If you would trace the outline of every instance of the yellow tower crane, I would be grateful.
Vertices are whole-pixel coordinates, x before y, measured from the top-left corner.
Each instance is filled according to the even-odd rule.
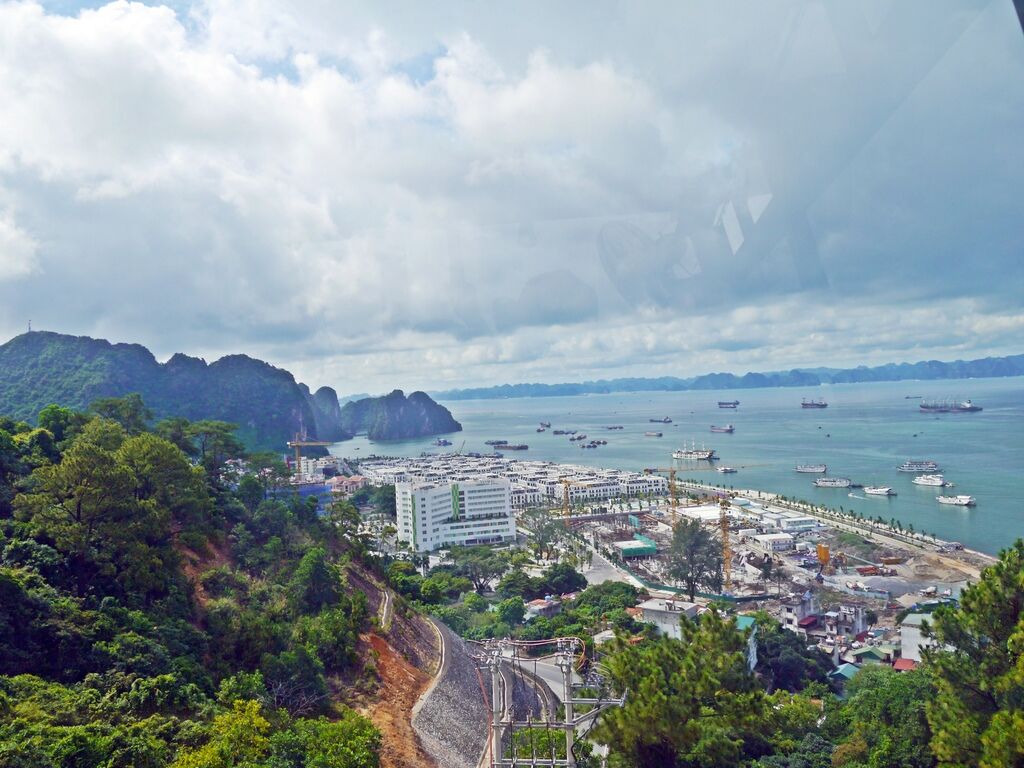
[[[673,467],[667,468],[649,468],[644,470],[646,474],[661,473],[667,473],[670,502],[670,506],[673,528],[677,521],[677,510],[678,504],[676,480],[677,469]]]
[[[307,440],[304,435],[296,433],[294,440],[288,442],[287,447],[295,449],[295,471],[297,475],[300,471],[301,463],[301,449],[304,447],[325,447],[334,444],[328,441],[315,441]]]

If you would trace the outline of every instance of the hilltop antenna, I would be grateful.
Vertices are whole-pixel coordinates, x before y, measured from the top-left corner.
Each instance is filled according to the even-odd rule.
[[[31,333],[32,331],[31,319],[29,319],[28,322],[28,332]]]

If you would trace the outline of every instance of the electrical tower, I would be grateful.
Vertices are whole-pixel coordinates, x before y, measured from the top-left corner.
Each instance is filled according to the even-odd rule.
[[[576,670],[586,651],[582,639],[573,637],[541,641],[492,640],[482,644],[482,652],[475,657],[482,669],[490,674],[490,716],[488,746],[490,768],[576,768],[575,746],[594,724],[601,713],[610,707],[623,705],[625,698],[602,695],[605,691],[604,680],[598,671],[590,674],[585,682],[577,682]],[[558,718],[558,706],[544,706],[540,717],[533,717],[531,712],[520,712],[513,700],[513,688],[517,678],[527,686],[535,689],[544,698],[546,685],[537,671],[540,663],[559,671],[561,676],[561,694],[558,698],[563,707],[563,716]],[[547,754],[538,754],[534,747],[530,756],[516,755],[515,730],[525,728],[564,732],[566,757],[557,757],[553,749]],[[555,645],[555,653],[543,658],[525,657],[522,652],[542,645]],[[577,693],[584,688],[597,690],[598,696],[582,696]],[[583,704],[591,708],[578,715],[575,708]],[[527,669],[531,664],[534,670],[531,674]]]

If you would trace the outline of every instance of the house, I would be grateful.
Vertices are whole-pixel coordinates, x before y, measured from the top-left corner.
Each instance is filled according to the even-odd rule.
[[[771,533],[753,536],[754,540],[765,552],[771,553],[790,550],[794,548],[794,536],[788,533]]]
[[[848,663],[844,663],[828,674],[829,679],[841,689],[860,672],[860,668],[854,664]]]
[[[654,625],[660,634],[681,640],[680,619],[682,615],[692,620],[697,616],[700,607],[698,604],[680,600],[659,598],[652,598],[645,601],[638,606],[641,612],[640,620]]]
[[[849,651],[843,658],[860,666],[867,664],[890,664],[893,660],[893,656],[892,652],[876,646],[868,646]]]
[[[903,672],[910,671],[917,668],[919,662],[905,658],[897,658],[893,664],[893,669],[898,672]]]
[[[866,612],[863,606],[857,605],[839,605],[837,609],[824,614],[824,622],[826,635],[832,637],[839,635],[851,637],[858,635],[867,628]]]
[[[551,595],[546,597],[533,600],[526,604],[526,614],[527,620],[538,617],[549,618],[560,613],[562,608],[561,601]]]
[[[930,614],[912,613],[906,616],[900,624],[901,652],[902,658],[918,662],[922,661],[922,650],[927,647],[934,647],[937,643],[923,636],[923,625],[931,619]]]
[[[807,629],[817,625],[817,611],[815,597],[810,591],[806,591],[799,599],[786,601],[782,606],[782,624],[785,628],[798,634],[807,635]]]
[[[334,476],[327,482],[332,492],[339,493],[346,497],[350,496],[356,491],[366,486],[368,481],[363,477],[356,475],[351,476]]]

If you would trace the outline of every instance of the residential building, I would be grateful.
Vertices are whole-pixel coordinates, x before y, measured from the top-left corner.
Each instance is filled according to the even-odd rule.
[[[515,539],[515,521],[510,499],[510,484],[504,478],[464,482],[436,483],[426,482],[396,482],[396,503],[399,541],[408,543],[414,552],[428,552],[454,545],[471,545],[507,542]]]
[[[922,650],[927,647],[933,647],[937,644],[933,640],[924,637],[922,630],[923,624],[931,619],[930,614],[911,613],[904,618],[900,625],[901,657],[916,662],[922,661]]]
[[[659,598],[653,598],[641,603],[638,607],[641,612],[641,621],[653,624],[661,634],[677,639],[681,639],[680,617],[685,616],[691,620],[697,616],[700,606],[695,603],[680,600]]]
[[[562,608],[562,604],[560,600],[552,596],[546,596],[543,598],[539,598],[526,603],[526,618],[529,619],[539,617],[549,618],[561,612]]]
[[[774,552],[787,551],[793,549],[794,545],[794,538],[791,534],[785,533],[771,533],[758,535],[753,537],[755,542],[766,552]]]

